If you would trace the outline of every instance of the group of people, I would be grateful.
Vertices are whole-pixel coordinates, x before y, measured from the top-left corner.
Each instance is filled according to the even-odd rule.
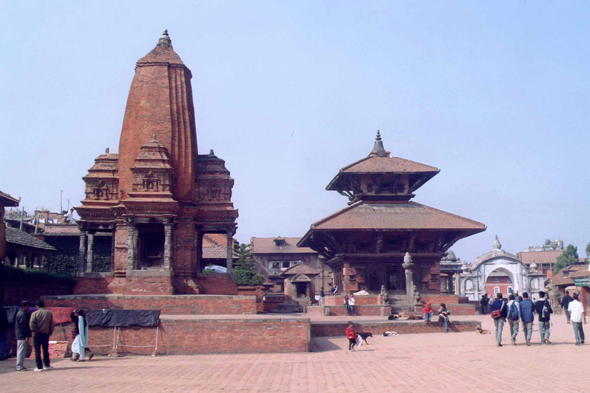
[[[551,344],[550,337],[550,321],[553,311],[549,299],[547,299],[545,291],[540,291],[538,300],[534,302],[530,299],[528,293],[524,292],[521,297],[513,294],[509,295],[507,303],[503,298],[502,294],[498,293],[490,308],[490,312],[495,324],[497,346],[502,348],[502,335],[504,324],[507,323],[510,327],[510,332],[512,344],[516,346],[516,339],[519,332],[519,328],[521,321],[527,346],[531,345],[534,317],[536,313],[538,316],[539,330],[541,341],[541,345]],[[571,300],[567,299],[565,311],[569,323],[573,323],[576,345],[581,345],[585,343],[585,337],[583,326],[586,322],[586,317],[583,304],[579,300],[578,294],[574,294]],[[569,296],[569,292],[566,292],[566,296]],[[561,305],[564,306],[563,300]]]
[[[443,327],[443,332],[448,333],[449,331],[450,315],[451,314],[450,310],[446,307],[445,303],[441,303],[438,312],[438,322],[443,323],[444,329]],[[427,302],[422,312],[423,316],[423,319],[428,325],[431,321],[434,313],[434,309],[432,307],[431,302]]]
[[[35,355],[35,371],[40,372],[52,370],[54,368],[50,365],[49,344],[49,338],[53,334],[55,326],[53,315],[50,311],[46,309],[43,299],[36,302],[36,310],[31,313],[31,308],[28,301],[22,301],[15,318],[15,336],[17,341],[16,362],[16,371],[26,371],[24,364],[25,359],[30,351],[30,342],[32,338]],[[81,361],[90,360],[93,355],[85,356],[88,351],[88,324],[83,310],[76,310],[71,313],[70,317],[74,323],[74,327],[72,330],[73,337],[72,350],[72,360],[77,361]]]
[[[356,300],[353,293],[351,293],[350,296],[345,296],[343,301],[346,308],[347,312],[350,316],[354,316],[354,309]]]

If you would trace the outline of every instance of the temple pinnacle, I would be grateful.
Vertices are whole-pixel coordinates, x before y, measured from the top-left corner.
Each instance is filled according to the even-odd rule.
[[[155,132],[153,135],[153,141],[157,141]]]
[[[171,47],[172,46],[170,37],[169,37],[167,29],[163,31],[163,33],[158,42],[157,46],[167,47]]]
[[[377,133],[373,149],[370,154],[379,157],[385,157],[389,154],[385,150],[379,130],[377,130]]]

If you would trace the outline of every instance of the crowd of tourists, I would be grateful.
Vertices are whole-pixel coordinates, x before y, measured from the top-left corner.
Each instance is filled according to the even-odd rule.
[[[536,313],[538,320],[541,345],[547,345],[551,344],[550,338],[551,316],[553,309],[544,291],[540,291],[538,300],[534,302],[529,298],[529,294],[525,292],[520,296],[511,293],[506,301],[501,293],[497,294],[495,299],[490,306],[490,314],[494,320],[497,346],[502,348],[502,335],[504,326],[506,322],[510,328],[511,343],[515,346],[521,322],[527,346],[531,346],[534,318]],[[578,346],[585,344],[585,335],[583,326],[586,322],[586,317],[584,307],[580,301],[577,293],[571,297],[567,291],[560,304],[563,308],[568,322],[573,325],[575,339]],[[486,300],[482,298],[482,303]]]
[[[15,337],[17,342],[16,353],[16,371],[27,371],[24,364],[25,358],[29,356],[32,350],[30,344],[31,340],[35,355],[35,371],[40,372],[54,370],[50,363],[49,340],[54,331],[55,325],[52,312],[45,308],[44,300],[40,300],[35,303],[36,308],[33,313],[28,301],[22,301],[15,317]],[[73,341],[71,348],[73,361],[90,361],[94,355],[88,353],[88,324],[83,310],[76,310],[71,313],[70,317],[73,323],[72,336]],[[7,341],[0,349],[3,356],[0,360],[8,359],[9,354]],[[6,313],[0,313],[0,317],[6,318]]]

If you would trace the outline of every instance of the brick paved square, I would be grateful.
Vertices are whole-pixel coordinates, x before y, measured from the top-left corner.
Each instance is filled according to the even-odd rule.
[[[509,390],[515,392],[584,391],[589,383],[582,367],[590,355],[590,345],[575,347],[572,326],[567,325],[563,316],[559,315],[553,319],[551,338],[554,345],[543,347],[539,344],[539,335],[536,324],[531,347],[526,347],[521,334],[516,346],[510,345],[508,329],[504,330],[505,345],[501,348],[496,347],[493,334],[480,336],[472,332],[445,334],[441,333],[402,335],[395,337],[375,337],[353,354],[345,350],[348,341],[343,337],[313,339],[313,353],[144,357],[98,358],[88,363],[73,363],[67,360],[54,360],[55,371],[33,373],[33,360],[26,360],[27,372],[14,372],[14,359],[0,362],[0,384],[2,392],[72,391],[97,392],[123,391],[134,392],[400,392],[431,392],[450,391],[473,392],[497,392]],[[488,316],[455,317],[464,320],[481,319],[484,328],[493,330],[493,322]]]

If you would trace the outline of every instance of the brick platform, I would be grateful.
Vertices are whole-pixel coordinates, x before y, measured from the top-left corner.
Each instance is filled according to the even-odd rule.
[[[433,333],[440,333],[443,329],[443,323],[434,322],[427,324],[422,321],[359,321],[352,319],[357,332],[370,332],[374,335],[381,335],[387,331],[394,331],[400,334]],[[347,321],[337,321],[333,322],[312,322],[311,327],[311,331],[312,337],[324,337],[345,336],[345,332],[347,325]],[[481,326],[481,323],[477,321],[452,321],[449,326],[450,332],[456,332],[475,331],[476,327]]]
[[[233,314],[257,314],[257,305],[256,296],[203,295],[175,295],[141,296],[114,295],[86,295],[52,296],[43,297],[47,307],[64,307],[90,309],[142,309],[161,310],[162,315],[194,314],[207,315],[220,314],[224,315]]]

